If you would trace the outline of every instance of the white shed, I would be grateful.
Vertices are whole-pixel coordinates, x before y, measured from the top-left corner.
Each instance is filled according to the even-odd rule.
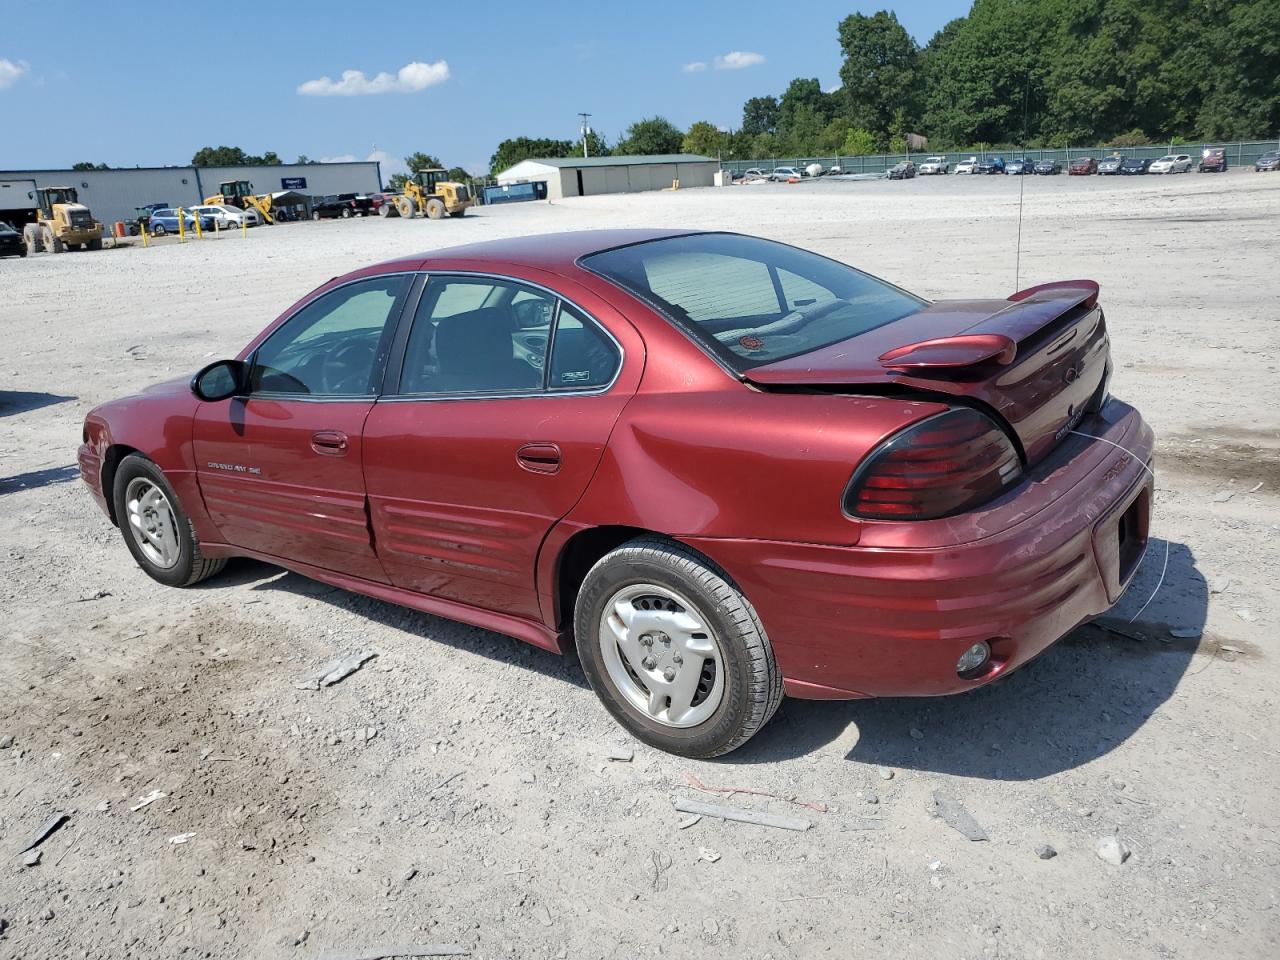
[[[634,192],[670,188],[677,180],[681,187],[712,186],[720,164],[718,160],[694,154],[672,154],[668,155],[646,155],[526,159],[497,174],[498,183],[506,185],[525,182],[542,181],[547,182],[547,195],[549,199],[612,193]]]

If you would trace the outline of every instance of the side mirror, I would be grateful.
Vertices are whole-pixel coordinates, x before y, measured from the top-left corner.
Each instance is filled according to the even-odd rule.
[[[191,381],[191,390],[201,401],[215,402],[245,393],[248,377],[248,364],[239,360],[221,360],[208,365],[195,374]]]

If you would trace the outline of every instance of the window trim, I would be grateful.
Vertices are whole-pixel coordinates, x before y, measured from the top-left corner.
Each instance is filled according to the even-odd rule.
[[[413,293],[413,285],[417,278],[417,270],[398,270],[358,277],[317,291],[279,322],[263,339],[246,360],[249,368],[248,383],[253,383],[253,372],[258,366],[258,357],[262,347],[304,310],[330,294],[352,285],[400,276],[409,276],[409,283],[404,293],[397,297],[398,305],[393,305],[388,315],[380,341],[387,339],[387,347],[381,362],[381,370],[376,369],[379,362],[375,356],[375,369],[371,372],[370,381],[385,384],[385,375],[395,347],[396,336],[402,321],[404,310]],[[313,403],[368,401],[378,398],[379,392],[345,395],[317,395],[293,392],[256,391],[249,389],[243,396],[244,400],[260,399],[298,401]],[[391,338],[387,338],[387,330],[392,330]]]
[[[382,392],[377,399],[379,403],[436,402],[541,398],[575,396],[589,396],[607,393],[616,385],[626,361],[626,351],[622,344],[606,326],[577,302],[551,287],[519,277],[490,272],[451,269],[438,271],[426,270],[417,272],[423,280],[409,311],[407,302],[401,314],[400,324],[385,371]],[[556,302],[540,387],[500,392],[457,392],[426,394],[406,394],[399,391],[407,345],[422,299],[432,279],[443,279],[452,277],[467,280],[489,280],[528,287],[548,295]],[[562,303],[569,305],[587,321],[601,331],[617,352],[617,360],[612,376],[607,384],[581,389],[554,389],[547,384]]]

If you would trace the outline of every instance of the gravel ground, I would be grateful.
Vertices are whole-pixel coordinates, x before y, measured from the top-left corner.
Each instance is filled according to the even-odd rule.
[[[1280,766],[1276,732],[1280,422],[1276,412],[1279,177],[1235,173],[1157,178],[956,178],[737,187],[499,207],[455,222],[376,220],[289,224],[190,243],[0,262],[0,610],[0,957],[307,957],[400,944],[459,943],[479,957],[1176,957],[1280,955]],[[1085,626],[1007,681],[960,698],[786,704],[749,746],[718,762],[685,762],[627,741],[586,688],[578,666],[509,639],[339,591],[248,561],[193,590],[165,590],[142,575],[74,475],[81,419],[92,405],[232,353],[288,304],[335,273],[405,252],[501,236],[586,227],[668,225],[741,230],[796,243],[851,262],[930,297],[999,296],[1014,290],[1019,189],[1025,189],[1020,282],[1087,276],[1101,281],[1116,362],[1115,393],[1139,405],[1159,433],[1155,538],[1135,584],[1112,615],[1119,631]],[[803,833],[705,819],[683,830],[673,795],[805,817],[813,826]],[[303,692],[293,681],[336,655],[364,647],[379,655],[338,686]],[[972,843],[935,814],[935,790],[962,804],[990,838]],[[26,866],[21,847],[55,812],[70,815]],[[778,797],[706,795],[685,779],[768,792]],[[1096,851],[1110,837],[1131,854],[1117,866]],[[167,796],[133,810],[153,790]]]

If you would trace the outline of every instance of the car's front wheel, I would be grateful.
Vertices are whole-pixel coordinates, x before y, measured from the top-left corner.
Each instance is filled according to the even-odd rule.
[[[579,657],[590,684],[611,714],[636,737],[664,751],[702,759],[727,753],[742,745],[768,721],[782,700],[782,680],[765,630],[749,601],[714,563],[680,544],[653,536],[630,541],[598,560],[584,579],[575,608],[575,635]]]
[[[113,492],[116,518],[128,548],[139,566],[152,578],[165,585],[179,587],[190,586],[219,572],[225,565],[225,559],[204,559],[190,522],[171,486],[160,469],[151,461],[137,454],[130,454],[120,464],[116,473]]]

